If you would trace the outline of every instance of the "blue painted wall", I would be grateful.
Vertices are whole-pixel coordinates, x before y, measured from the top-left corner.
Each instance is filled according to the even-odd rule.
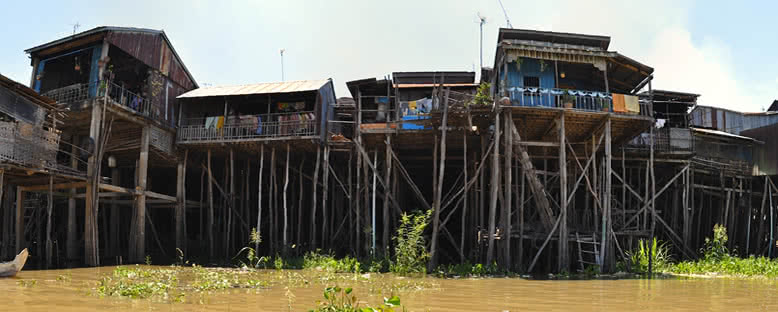
[[[508,63],[507,68],[507,88],[516,87],[521,87],[525,86],[525,77],[539,77],[540,88],[555,88],[556,86],[553,62],[549,61],[545,61],[545,66],[541,66],[541,61],[537,59],[521,58],[520,65],[515,61]],[[554,104],[549,102],[547,98],[537,98],[533,101],[535,106],[553,106]],[[512,98],[513,105],[519,105],[517,98]],[[529,105],[529,96],[525,96],[524,100],[525,104]],[[501,81],[504,76],[505,72],[501,70],[500,77]],[[514,97],[520,96],[519,92],[515,92]]]

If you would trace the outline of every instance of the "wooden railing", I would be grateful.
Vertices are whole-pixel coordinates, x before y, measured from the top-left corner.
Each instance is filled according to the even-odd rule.
[[[234,116],[229,117],[220,124],[219,119],[224,117],[192,118],[183,121],[177,132],[177,143],[207,142],[270,138],[293,137],[310,137],[318,134],[318,120],[313,112],[293,113]]]
[[[572,103],[571,109],[589,111],[602,111],[647,116],[652,116],[650,101],[646,98],[641,98],[638,100],[639,106],[639,112],[619,112],[613,110],[613,94],[609,93],[594,91],[572,90],[552,88],[546,88],[516,86],[507,88],[509,98],[512,106],[541,107],[565,107],[565,103]]]

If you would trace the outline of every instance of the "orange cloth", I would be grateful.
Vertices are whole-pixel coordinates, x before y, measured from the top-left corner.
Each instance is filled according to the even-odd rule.
[[[223,127],[224,123],[224,116],[218,116],[217,119],[216,127],[217,129],[221,129]]]
[[[624,113],[627,112],[626,106],[625,103],[625,96],[626,95],[613,93],[612,96],[613,108],[613,112],[620,112]]]

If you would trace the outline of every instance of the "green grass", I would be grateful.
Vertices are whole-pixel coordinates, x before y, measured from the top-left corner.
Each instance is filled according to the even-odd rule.
[[[705,258],[694,261],[685,261],[670,265],[664,270],[671,273],[690,274],[707,274],[714,273],[734,276],[775,278],[778,277],[778,261],[770,259],[766,257],[757,257],[751,256],[747,258],[742,258],[726,255],[719,259],[711,258]]]

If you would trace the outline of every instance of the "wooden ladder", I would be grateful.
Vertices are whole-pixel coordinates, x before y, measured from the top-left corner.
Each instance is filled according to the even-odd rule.
[[[596,234],[592,234],[590,238],[586,236],[582,237],[576,231],[575,236],[578,248],[578,259],[580,267],[580,271],[583,272],[585,271],[587,265],[594,265],[600,267],[602,262],[599,255],[599,249],[598,247],[600,243],[596,240]],[[591,249],[585,249],[585,246],[591,246]],[[584,255],[589,255],[586,260]]]

